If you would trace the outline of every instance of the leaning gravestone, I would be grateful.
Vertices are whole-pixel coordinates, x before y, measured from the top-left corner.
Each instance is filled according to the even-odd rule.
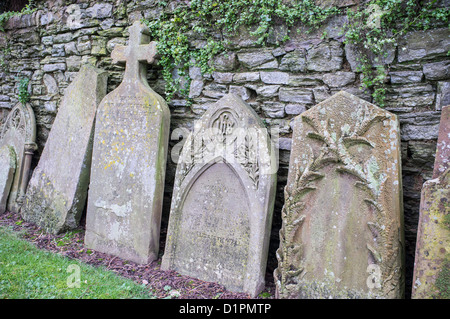
[[[161,268],[165,270],[171,269],[183,274],[207,281],[219,282],[231,291],[246,292],[255,297],[264,287],[264,278],[266,266],[276,183],[276,170],[273,150],[265,127],[252,108],[236,95],[228,94],[209,108],[195,125],[194,132],[189,135],[180,155],[175,178],[166,245]]]
[[[415,256],[412,293],[412,298],[417,299],[434,298],[448,298],[448,288],[450,284],[448,276],[448,272],[450,268],[450,106],[445,106],[442,110],[436,155],[434,167],[433,178],[424,183],[421,194],[421,198]]]
[[[169,134],[170,112],[166,102],[148,86],[146,79],[146,63],[153,63],[156,55],[156,43],[143,44],[148,42],[148,36],[142,33],[147,29],[138,20],[129,29],[130,34],[129,47],[117,46],[112,53],[113,62],[127,62],[123,82],[103,99],[99,107],[96,120],[90,183],[88,198],[85,243],[87,247],[139,263],[150,262],[158,257],[159,241],[165,171]]]
[[[77,227],[86,203],[86,198],[88,190],[95,116],[98,105],[106,93],[107,73],[92,66],[84,65],[73,81],[66,90],[39,162],[29,182],[24,205],[21,211],[22,218],[38,225],[47,231],[55,234]]]
[[[4,145],[6,146],[0,147],[0,214],[4,213],[6,209],[7,200],[9,195],[10,189],[14,178],[14,174],[16,167],[16,156],[13,148],[10,146]]]
[[[403,293],[403,231],[399,128],[396,116],[348,93],[341,91],[295,118],[293,132],[293,140],[287,184],[285,188],[285,202],[282,212],[282,227],[280,231],[280,246],[277,251],[278,267],[274,272],[277,298],[401,298]]]
[[[6,145],[11,146],[15,152],[16,158],[16,167],[13,180],[8,197],[6,210],[13,212],[18,213],[24,201],[26,188],[28,184],[31,162],[33,154],[37,147],[35,143],[36,133],[36,127],[34,113],[29,104],[22,105],[19,101],[13,108],[8,115],[4,123],[0,132],[0,147]]]

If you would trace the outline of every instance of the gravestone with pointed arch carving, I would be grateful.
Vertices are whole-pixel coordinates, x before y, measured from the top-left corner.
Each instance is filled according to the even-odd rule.
[[[187,138],[179,158],[175,179],[165,252],[161,268],[175,270],[182,274],[222,284],[231,291],[247,292],[253,296],[257,295],[264,286],[264,278],[266,266],[276,183],[276,168],[273,149],[265,127],[252,108],[236,95],[228,94],[209,108],[194,126],[194,130]]]
[[[280,231],[280,246],[277,252],[278,268],[274,271],[277,298],[402,298],[404,279],[403,271],[403,224],[399,125],[395,115],[346,92],[341,91],[295,118],[293,132],[293,140],[287,184],[285,188],[285,202],[282,212],[282,227]]]
[[[36,136],[36,128],[34,112],[28,103],[24,105],[19,102],[12,109],[8,115],[0,131],[0,147],[6,145],[12,147],[15,153],[16,159],[16,167],[12,184],[8,195],[6,210],[17,213],[19,212],[24,202],[25,194],[29,179],[31,162],[34,151],[38,148],[35,142]]]
[[[144,25],[137,21],[129,28],[129,46],[116,46],[112,53],[113,62],[126,62],[126,68],[122,83],[105,97],[99,105],[96,119],[91,170],[91,180],[88,196],[85,243],[87,247],[139,263],[150,262],[158,257],[159,241],[165,171],[169,135],[170,111],[165,101],[150,88],[146,80],[147,63],[154,63],[156,54],[156,42],[150,42]]]

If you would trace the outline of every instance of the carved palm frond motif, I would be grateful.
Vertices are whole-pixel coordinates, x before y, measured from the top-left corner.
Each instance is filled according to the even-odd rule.
[[[309,162],[305,165],[297,164],[296,173],[292,183],[288,183],[285,189],[285,204],[282,211],[282,226],[280,232],[280,246],[276,254],[279,265],[274,273],[278,297],[288,298],[301,288],[301,280],[304,264],[302,253],[304,248],[299,236],[304,220],[305,196],[320,187],[320,181],[324,176],[321,171],[326,166],[331,165],[338,174],[348,174],[354,177],[354,187],[362,190],[365,195],[364,202],[372,213],[373,219],[367,225],[374,241],[367,243],[368,252],[381,269],[381,295],[386,297],[396,288],[394,284],[400,280],[401,272],[397,265],[399,248],[394,246],[401,245],[398,229],[394,229],[393,224],[380,203],[379,192],[379,185],[373,182],[373,177],[366,163],[357,162],[350,148],[356,145],[363,145],[370,148],[374,148],[374,143],[365,136],[372,126],[388,118],[386,114],[375,109],[362,106],[358,111],[357,121],[352,125],[336,126],[331,119],[320,120],[316,117],[305,114],[301,115],[305,137],[323,146],[316,148],[315,154],[310,146],[309,155]],[[380,176],[380,183],[385,182]]]

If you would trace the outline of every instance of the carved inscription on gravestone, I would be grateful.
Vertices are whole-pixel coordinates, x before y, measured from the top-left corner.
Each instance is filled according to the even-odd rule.
[[[282,227],[280,231],[280,246],[277,251],[278,267],[274,272],[277,298],[401,298],[403,291],[403,267],[402,263],[403,245],[403,236],[399,139],[399,130],[396,116],[350,94],[341,91],[297,117],[294,121],[293,141],[287,185],[285,189],[285,204],[282,210]]]
[[[195,277],[203,280],[221,283],[229,290],[250,293],[253,297],[263,289],[276,183],[276,169],[274,153],[265,127],[254,111],[239,96],[228,94],[209,108],[195,125],[194,130],[187,138],[182,150],[177,167],[165,252],[162,263],[162,269],[173,269],[183,274]]]
[[[164,100],[149,87],[146,78],[146,63],[153,63],[156,55],[156,42],[148,43],[145,26],[137,21],[129,28],[130,38],[128,46],[116,46],[112,53],[113,62],[126,62],[124,78],[121,84],[104,98],[99,106],[96,120],[87,213],[85,243],[87,247],[140,263],[150,262],[158,257],[160,226],[169,131],[170,112]]]

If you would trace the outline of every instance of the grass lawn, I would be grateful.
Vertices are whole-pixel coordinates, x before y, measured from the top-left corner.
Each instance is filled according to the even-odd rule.
[[[148,288],[100,267],[94,267],[66,257],[36,248],[33,244],[19,238],[17,233],[6,227],[0,227],[0,299],[21,299],[25,298],[52,299],[74,298],[111,299],[132,298],[149,299],[154,298]]]

